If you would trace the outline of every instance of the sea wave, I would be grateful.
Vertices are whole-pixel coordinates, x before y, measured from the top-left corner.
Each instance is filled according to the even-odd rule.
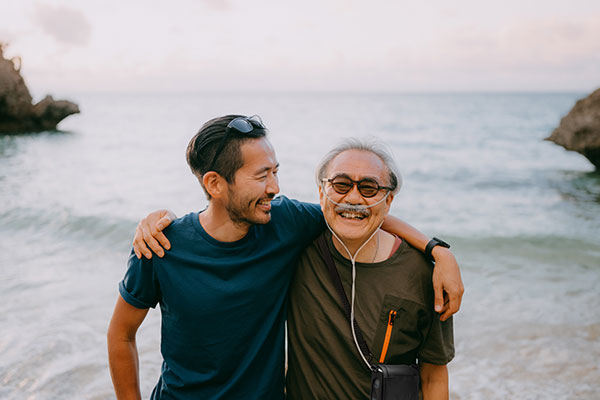
[[[19,232],[29,234],[32,238],[51,235],[56,239],[64,241],[79,242],[93,241],[103,243],[109,246],[121,245],[124,243],[131,244],[137,221],[112,215],[82,215],[66,208],[50,210],[26,207],[16,207],[0,213],[0,231],[10,232],[14,233]]]

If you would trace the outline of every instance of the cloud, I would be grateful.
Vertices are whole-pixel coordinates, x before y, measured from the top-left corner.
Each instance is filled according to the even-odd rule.
[[[600,15],[575,20],[559,19],[544,19],[516,21],[502,29],[491,32],[479,26],[464,27],[447,35],[436,44],[438,61],[449,67],[465,68],[508,68],[514,70],[536,68],[566,68],[595,60],[597,63],[600,50]]]
[[[501,43],[506,54],[514,55],[516,61],[536,65],[543,65],[549,67],[560,67],[583,63],[598,59],[598,55],[600,51],[600,15],[575,21],[555,20],[539,21],[538,23],[529,25],[523,24],[518,25],[509,30]],[[510,46],[513,42],[518,45],[515,51],[511,51]]]
[[[51,36],[60,43],[71,45],[83,46],[89,43],[91,35],[91,26],[85,15],[81,11],[63,6],[55,6],[43,4],[37,4],[34,13],[35,22],[40,25],[44,32]]]

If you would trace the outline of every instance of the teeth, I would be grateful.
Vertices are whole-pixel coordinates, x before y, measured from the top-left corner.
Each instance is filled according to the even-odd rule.
[[[340,215],[345,218],[355,219],[359,219],[361,220],[365,218],[365,216],[364,214],[360,214],[348,212],[344,212],[340,213]]]

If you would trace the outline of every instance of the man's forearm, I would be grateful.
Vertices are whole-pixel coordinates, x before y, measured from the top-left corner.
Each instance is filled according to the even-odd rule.
[[[398,218],[388,214],[383,222],[382,229],[388,232],[395,234],[408,242],[413,247],[422,252],[424,252],[427,245],[431,239],[415,228],[414,227]],[[451,251],[444,247],[440,246],[435,246],[431,253],[433,257],[437,262],[440,259],[454,257]]]
[[[139,383],[139,359],[135,340],[130,340],[109,335],[108,338],[108,350],[110,371],[117,399],[121,400],[128,399],[141,399],[141,395]]]
[[[409,224],[393,216],[388,214],[385,219],[381,229],[394,234],[400,237],[410,244],[413,247],[424,253],[427,244],[431,239]]]

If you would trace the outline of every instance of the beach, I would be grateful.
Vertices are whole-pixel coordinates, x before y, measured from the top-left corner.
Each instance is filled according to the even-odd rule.
[[[205,195],[184,161],[187,142],[207,119],[224,114],[259,114],[267,126],[280,163],[281,194],[311,203],[318,200],[313,171],[321,157],[342,138],[350,136],[375,138],[386,144],[395,156],[405,182],[390,211],[430,236],[437,236],[450,243],[460,265],[466,290],[461,310],[454,318],[456,357],[449,365],[451,399],[597,399],[600,393],[600,175],[585,158],[544,140],[583,93],[340,93],[174,94],[70,93],[82,112],[63,121],[58,132],[0,136],[0,371],[0,399],[114,399],[106,352],[106,330],[126,266],[137,221],[154,209],[169,208],[180,216],[206,207]],[[160,374],[160,311],[152,309],[137,335],[143,398],[148,397]]]

